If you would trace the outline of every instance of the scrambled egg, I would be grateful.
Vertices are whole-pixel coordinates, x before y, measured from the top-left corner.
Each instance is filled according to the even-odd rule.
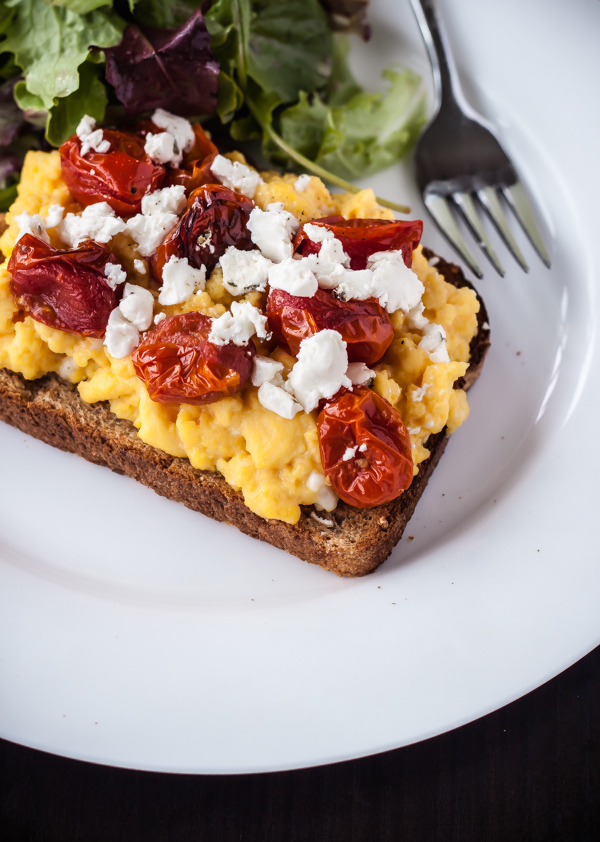
[[[131,359],[113,359],[99,340],[52,329],[26,316],[23,321],[13,321],[15,308],[6,261],[0,268],[0,365],[33,380],[51,371],[78,385],[80,397],[87,402],[108,401],[114,414],[135,424],[143,441],[177,457],[187,457],[195,468],[220,472],[231,486],[242,491],[247,506],[260,516],[295,523],[301,515],[300,506],[315,504],[318,494],[306,482],[313,471],[322,476],[315,413],[299,413],[290,421],[260,406],[255,386],[247,386],[242,393],[203,407],[153,403],[134,371]],[[451,433],[467,418],[469,410],[465,393],[452,385],[467,370],[470,341],[477,331],[478,300],[471,290],[452,287],[427,261],[418,247],[413,256],[413,268],[425,286],[425,317],[445,327],[450,362],[434,364],[424,350],[417,348],[421,335],[410,331],[400,310],[391,316],[396,338],[377,371],[374,390],[399,410],[410,433],[415,469],[430,454],[426,447],[427,437],[447,427]],[[355,194],[332,195],[316,176],[300,194],[293,188],[297,176],[268,173],[257,190],[254,202],[264,210],[270,202],[280,202],[302,222],[326,215],[339,214],[347,218],[394,218],[392,213],[378,206],[371,189]],[[59,152],[31,152],[27,154],[18,196],[7,217],[8,228],[0,239],[0,250],[8,260],[19,231],[14,219],[22,211],[44,215],[52,204],[59,204],[72,211],[78,211],[62,179]],[[162,308],[155,302],[155,313],[163,311],[168,315],[193,310],[215,317],[222,314],[233,299],[223,286],[218,266],[203,291],[194,295],[183,305]],[[147,277],[134,271],[132,246],[123,238],[116,237],[111,245],[134,283],[147,284]],[[272,355],[289,366],[293,360],[278,349]],[[261,304],[259,292],[245,296],[254,304]]]

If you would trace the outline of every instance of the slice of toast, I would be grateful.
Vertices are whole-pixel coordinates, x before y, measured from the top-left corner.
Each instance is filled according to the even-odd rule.
[[[116,418],[105,403],[87,404],[79,398],[76,388],[52,374],[31,382],[7,370],[0,369],[0,419],[45,442],[132,477],[160,494],[214,519],[234,525],[241,531],[342,576],[362,576],[372,571],[387,558],[400,538],[443,451],[448,437],[443,432],[430,437],[426,443],[431,455],[421,466],[409,489],[392,502],[369,509],[358,509],[341,502],[333,513],[315,513],[308,506],[296,525],[261,518],[246,507],[241,493],[234,491],[219,474],[194,469],[187,459],[173,457],[142,442],[132,424]],[[455,385],[468,389],[478,377],[489,345],[489,330],[485,307],[480,300],[478,332],[471,343],[469,370]],[[459,267],[440,259],[435,268],[455,287],[470,286]],[[430,260],[434,253],[424,248],[424,255]]]

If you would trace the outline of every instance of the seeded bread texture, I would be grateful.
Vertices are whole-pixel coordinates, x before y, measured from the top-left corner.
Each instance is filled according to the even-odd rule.
[[[341,502],[333,513],[315,513],[308,507],[296,525],[260,518],[245,506],[242,495],[234,490],[216,473],[194,469],[187,459],[173,457],[142,442],[132,424],[116,418],[105,403],[89,405],[82,401],[74,387],[51,374],[34,381],[26,381],[19,375],[0,369],[0,419],[49,444],[136,479],[159,494],[215,519],[231,524],[243,532],[342,576],[362,576],[372,571],[388,557],[399,540],[444,449],[448,437],[443,432],[431,437],[426,443],[431,455],[421,466],[409,489],[394,501],[371,509],[357,509]],[[468,389],[478,377],[489,343],[489,330],[485,308],[482,303],[478,318],[479,330],[471,344],[471,362],[466,374],[456,385]],[[469,286],[459,267],[440,259],[436,267],[450,283],[458,287]],[[433,253],[424,251],[429,260]]]

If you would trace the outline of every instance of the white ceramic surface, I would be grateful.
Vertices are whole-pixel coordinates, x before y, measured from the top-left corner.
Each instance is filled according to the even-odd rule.
[[[501,280],[488,271],[479,288],[489,308],[493,344],[483,375],[471,395],[472,417],[451,441],[400,546],[378,572],[361,580],[342,580],[163,499],[130,480],[50,448],[4,425],[0,426],[0,736],[65,756],[139,769],[224,773],[288,769],[365,755],[418,741],[479,717],[538,686],[591,650],[600,641],[596,474],[600,469],[595,424],[600,408],[600,355],[597,344],[598,280],[600,273],[597,81],[600,77],[600,4],[592,0],[490,0],[439,0],[469,98],[494,122],[540,204],[554,261],[548,272],[521,237],[532,271],[525,276],[506,255],[507,277]],[[408,0],[372,0],[373,41],[354,52],[363,79],[374,82],[383,63],[403,59],[428,77],[428,67]],[[369,180],[381,194],[409,200],[422,213],[406,166]],[[423,240],[442,254],[451,251],[428,222]]]

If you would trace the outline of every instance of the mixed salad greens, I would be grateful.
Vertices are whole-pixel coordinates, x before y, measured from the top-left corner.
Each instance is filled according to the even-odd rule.
[[[347,61],[348,35],[335,29],[353,30],[368,38],[369,28],[365,18],[366,0],[155,0],[0,0],[0,210],[6,210],[14,197],[21,163],[26,149],[58,146],[72,134],[85,113],[99,121],[122,124],[160,107],[183,116],[199,118],[210,131],[227,132],[235,142],[260,139],[265,156],[279,166],[298,166],[346,189],[355,189],[345,180],[368,175],[397,161],[411,146],[426,116],[420,78],[409,70],[387,69],[382,73],[388,88],[382,93],[366,93],[352,75]]]

